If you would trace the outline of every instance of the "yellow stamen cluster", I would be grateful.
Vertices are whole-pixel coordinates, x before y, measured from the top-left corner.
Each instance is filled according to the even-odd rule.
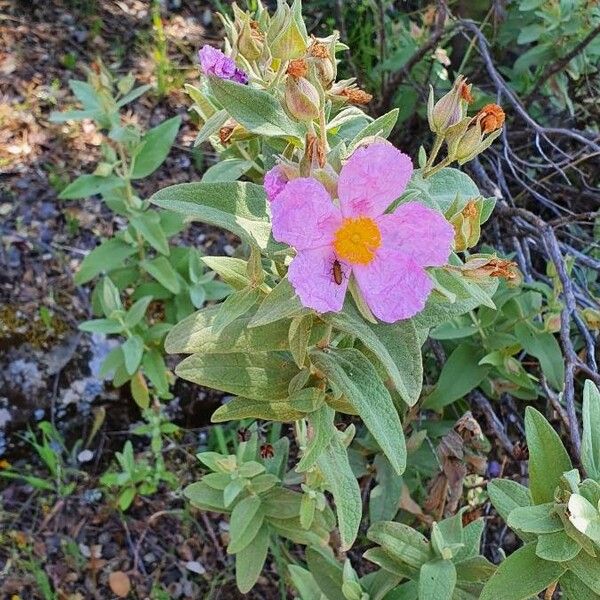
[[[375,251],[381,246],[381,233],[377,224],[374,220],[368,217],[346,218],[335,234],[334,243],[334,248],[339,258],[346,261],[351,264],[365,265],[370,263],[375,256]]]

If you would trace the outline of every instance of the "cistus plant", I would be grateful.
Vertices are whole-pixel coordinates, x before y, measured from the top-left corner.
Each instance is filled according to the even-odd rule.
[[[600,597],[600,441],[597,430],[597,423],[600,416],[600,393],[590,380],[585,383],[583,401],[583,438],[581,458],[583,470],[575,469],[558,435],[540,412],[528,406],[525,415],[526,438],[529,451],[529,488],[509,479],[494,480],[487,487],[494,507],[523,542],[523,546],[505,559],[484,587],[481,598],[487,600],[502,598],[517,600],[534,597],[543,590],[550,590],[549,598],[558,585],[567,600],[581,600]]]
[[[202,261],[235,290],[222,304],[202,308],[173,327],[164,342],[167,352],[188,355],[175,370],[180,377],[231,395],[213,415],[213,422],[246,419],[293,423],[298,462],[285,478],[302,491],[299,506],[288,516],[284,536],[309,546],[307,557],[318,555],[337,563],[328,545],[330,528],[322,527],[318,539],[304,535],[328,509],[323,492],[331,493],[335,506],[338,551],[349,551],[358,536],[363,510],[355,459],[358,441],[390,477],[401,477],[424,438],[405,440],[405,431],[416,427],[423,377],[422,346],[432,329],[492,302],[500,278],[514,278],[516,268],[492,254],[469,254],[494,206],[494,198],[484,198],[468,175],[447,165],[466,162],[486,148],[500,131],[505,117],[496,104],[469,116],[470,90],[460,77],[448,98],[430,102],[431,128],[436,137],[432,151],[420,150],[415,169],[411,158],[387,141],[399,115],[396,109],[374,120],[360,107],[371,100],[352,80],[336,81],[337,53],[346,48],[335,34],[321,40],[307,35],[298,0],[291,5],[281,1],[272,16],[261,6],[252,14],[233,6],[233,19],[222,17],[227,36],[223,51],[206,47],[199,52],[200,85],[187,88],[202,122],[198,142],[210,141],[222,159],[198,182],[176,185],[158,192],[149,200],[155,205],[230,231],[243,241],[240,257],[202,257]],[[214,472],[184,491],[196,507],[230,513],[238,572],[244,573],[241,589],[248,591],[256,581],[268,546],[277,551],[280,534],[264,509],[266,490],[254,481],[265,473],[243,466],[237,457],[199,457]],[[441,588],[462,590],[472,573],[459,567],[479,553],[475,540],[462,552],[467,534],[443,521],[434,526],[420,568],[425,582],[435,578]],[[363,582],[348,564],[341,572],[340,585],[345,598],[379,598],[404,579],[418,581],[413,571],[401,570],[391,579],[386,568]],[[314,572],[308,564],[320,593],[337,599],[323,589],[329,579]],[[487,562],[473,583],[480,588],[492,568]],[[433,598],[426,583],[418,582],[418,598]],[[292,578],[301,580],[301,567],[290,566]]]
[[[99,194],[108,208],[125,221],[125,225],[87,254],[75,275],[75,282],[80,285],[96,280],[92,295],[92,310],[97,318],[81,323],[80,329],[87,332],[119,335],[124,341],[109,353],[102,366],[103,376],[112,374],[115,387],[129,383],[133,397],[142,408],[148,408],[152,396],[170,398],[170,375],[163,358],[163,340],[171,325],[200,307],[208,300],[220,300],[227,296],[230,287],[216,280],[200,261],[200,252],[194,248],[172,247],[170,239],[185,228],[184,218],[175,212],[154,209],[137,194],[136,183],[152,174],[167,158],[180,127],[181,117],[173,117],[146,131],[120,112],[123,108],[149,90],[149,85],[134,87],[135,81],[131,74],[117,79],[99,62],[88,73],[88,81],[70,80],[69,85],[83,109],[51,114],[51,120],[59,123],[91,119],[104,135],[101,145],[101,159],[93,173],[81,175],[62,190],[60,197],[65,200],[82,199]]]

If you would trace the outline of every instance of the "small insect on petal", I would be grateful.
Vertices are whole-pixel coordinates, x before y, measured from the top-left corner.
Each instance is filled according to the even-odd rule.
[[[337,285],[341,285],[343,280],[343,273],[342,268],[340,263],[337,259],[333,261],[332,272],[334,281]]]

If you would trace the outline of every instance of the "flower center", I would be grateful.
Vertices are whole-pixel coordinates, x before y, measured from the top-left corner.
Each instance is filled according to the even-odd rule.
[[[375,251],[381,246],[381,234],[378,225],[373,219],[366,217],[360,217],[358,218],[349,218],[344,220],[340,228],[336,231],[333,245],[338,256],[349,263],[366,265],[372,261],[375,255]]]

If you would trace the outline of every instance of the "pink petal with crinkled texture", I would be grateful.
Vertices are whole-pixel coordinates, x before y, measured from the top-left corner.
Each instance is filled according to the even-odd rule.
[[[353,265],[353,271],[362,294],[369,307],[375,316],[382,321],[391,323],[412,317],[423,309],[427,299],[433,287],[433,283],[423,268],[410,258],[401,253],[382,247],[372,262],[367,265]]]
[[[399,206],[394,213],[381,215],[377,220],[382,237],[382,245],[390,248],[412,258],[416,263],[422,266],[441,266],[446,264],[452,249],[454,237],[454,230],[450,223],[437,211],[429,208],[418,202],[409,202]]]
[[[376,217],[382,214],[404,191],[412,173],[412,162],[409,156],[401,152],[388,142],[378,142],[371,145],[358,148],[351,156],[341,170],[338,182],[338,191],[342,213],[346,217],[368,216]]]
[[[315,310],[320,313],[331,312],[339,312],[342,308],[351,270],[350,266],[340,261],[342,272],[342,279],[340,284],[335,283],[333,267],[336,257],[332,249],[327,247],[303,250],[298,253],[291,263],[288,270],[288,278],[304,306]]]
[[[265,173],[263,184],[268,201],[272,202],[283,189],[284,189],[288,182],[288,180],[283,170],[280,165],[276,165]]]
[[[288,182],[271,203],[273,237],[278,241],[294,247],[300,250],[328,245],[332,242],[335,232],[340,225],[342,220],[339,209],[333,204],[330,196],[323,185],[314,179],[310,178],[299,178]]]

